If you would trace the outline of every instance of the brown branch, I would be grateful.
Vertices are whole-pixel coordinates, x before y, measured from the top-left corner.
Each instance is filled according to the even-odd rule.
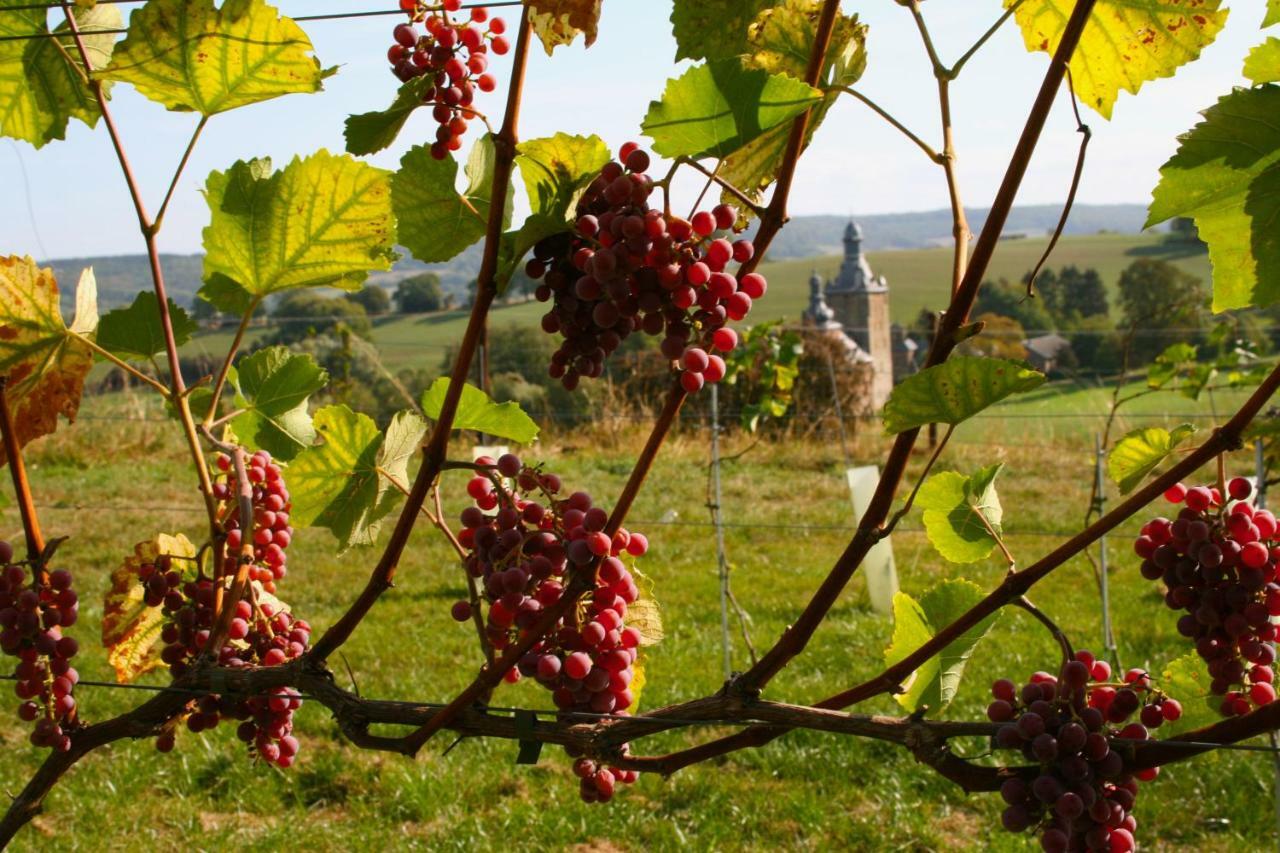
[[[955,333],[967,320],[1005,224],[1074,50],[1096,0],[1078,0],[1051,62],[964,275],[941,322],[924,367],[943,363],[955,345]],[[875,541],[875,530],[885,521],[920,429],[916,428],[899,434],[885,463],[885,469],[868,508],[847,548],[795,623],[787,630],[771,650],[739,680],[738,689],[748,694],[756,693],[779,671],[804,648]]]
[[[204,421],[205,426],[212,427],[216,421],[219,402],[225,387],[232,366],[252,318],[260,301],[260,297],[254,297],[245,311],[214,383],[208,411]]]
[[[12,421],[6,395],[8,376],[0,376],[0,436],[8,463],[25,535],[27,554],[36,580],[42,583],[46,580],[44,576],[43,556],[46,544],[40,526],[15,427]]]
[[[515,41],[513,65],[503,126],[494,140],[495,156],[490,213],[484,244],[484,251],[470,318],[456,357],[440,415],[423,452],[424,458],[387,545],[362,593],[341,618],[325,632],[311,651],[316,661],[322,662],[346,641],[386,589],[391,587],[396,569],[429,491],[445,463],[448,444],[461,395],[485,328],[488,311],[496,295],[495,276],[506,204],[516,152],[518,124],[530,34],[528,10],[525,6]]]
[[[197,474],[212,537],[217,538],[218,528],[211,476],[200,443],[186,393],[157,243],[158,224],[148,216],[139,185],[126,153],[101,80],[89,73],[93,67],[82,35],[70,5],[64,1],[63,7],[69,31],[74,40],[88,79],[88,85],[97,103],[130,194],[147,251],[159,316],[162,325],[171,378],[170,398],[178,413]]]

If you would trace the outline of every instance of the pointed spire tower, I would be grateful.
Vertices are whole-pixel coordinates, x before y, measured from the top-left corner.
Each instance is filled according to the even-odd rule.
[[[826,300],[848,336],[858,343],[859,347],[871,356],[875,369],[872,392],[874,405],[878,410],[893,388],[893,360],[888,286],[884,277],[873,273],[863,249],[863,234],[859,225],[851,219],[844,230],[844,256],[838,275],[826,288]]]

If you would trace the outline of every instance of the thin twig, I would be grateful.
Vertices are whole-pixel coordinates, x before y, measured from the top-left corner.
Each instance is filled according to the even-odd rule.
[[[204,421],[206,426],[212,426],[217,416],[218,406],[235,359],[252,318],[260,302],[260,297],[254,297],[247,308],[239,324],[227,353],[221,365],[214,384],[207,414]]]
[[[941,165],[943,161],[943,156],[921,138],[873,100],[854,88],[845,86],[834,87],[840,91],[853,97],[861,102],[899,131],[923,151],[930,160]]]
[[[1075,652],[1069,639],[1059,626],[1030,601],[1028,597],[1023,595],[1013,601],[1012,604],[1028,612],[1034,617],[1051,633],[1063,652],[1063,664],[1075,658]]]
[[[184,152],[176,169],[162,203],[152,225],[152,230],[158,232],[162,225],[166,212],[173,197],[178,184],[203,130],[209,121],[209,116],[202,115],[195,128],[187,147]]]
[[[921,487],[953,434],[956,425],[952,424],[948,428],[941,439],[936,445],[932,454],[903,505],[881,529],[879,533],[881,538],[889,535],[897,525],[910,511]]]
[[[170,394],[170,389],[155,378],[144,373],[99,345],[94,340],[69,329],[66,333],[72,336],[102,357],[143,383],[151,387],[167,398]]]
[[[0,436],[8,463],[25,535],[28,557],[37,580],[43,580],[43,556],[46,544],[40,526],[18,438],[6,396],[8,377],[0,375]]]
[[[965,65],[987,42],[1019,8],[1025,0],[1014,0],[997,20],[951,67],[948,71],[948,75],[952,80],[956,79]]]

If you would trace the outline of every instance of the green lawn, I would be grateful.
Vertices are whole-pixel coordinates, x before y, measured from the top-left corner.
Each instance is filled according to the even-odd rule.
[[[1031,850],[1039,846],[999,830],[999,797],[965,795],[893,747],[820,734],[792,734],[768,747],[686,770],[669,779],[645,777],[606,806],[581,805],[565,758],[549,747],[537,767],[515,766],[513,743],[465,741],[443,756],[449,737],[432,742],[416,761],[357,750],[345,743],[324,709],[308,703],[297,717],[304,750],[296,767],[283,773],[249,764],[227,726],[200,736],[183,734],[173,755],[159,755],[148,742],[118,743],[87,758],[56,788],[43,815],[19,837],[15,850],[221,849],[263,850],[510,849],[620,851],[684,849]],[[104,396],[85,401],[84,421],[30,447],[29,461],[48,536],[69,536],[57,562],[73,570],[85,601],[76,635],[88,641],[97,632],[108,575],[134,543],[161,531],[199,535],[198,503],[175,431],[154,406]],[[751,635],[764,648],[793,620],[848,539],[849,512],[838,446],[791,440],[759,446],[725,469],[725,504],[736,593],[751,616]],[[714,544],[705,523],[706,435],[686,430],[665,447],[629,525],[649,533],[653,548],[640,567],[653,578],[666,623],[666,640],[647,652],[643,705],[650,708],[714,692],[722,682]],[[425,525],[415,534],[396,582],[333,664],[340,683],[350,686],[345,659],[363,696],[445,701],[472,676],[479,658],[471,632],[451,621],[447,609],[463,588],[458,566]],[[1008,466],[1000,482],[1010,548],[1023,565],[1048,552],[1082,517],[1091,467],[1091,428],[1067,418],[1051,433],[1024,440],[1029,420],[1007,417],[974,423],[945,453],[939,467],[965,471],[998,459]],[[1274,848],[1273,765],[1265,754],[1232,751],[1168,769],[1138,800],[1139,838],[1146,849],[1216,851]],[[890,620],[870,610],[861,581],[855,578],[808,649],[769,686],[768,698],[811,702],[879,671]],[[319,629],[336,619],[362,586],[374,556],[368,551],[339,555],[326,531],[309,531],[296,538],[282,595]],[[1154,587],[1140,578],[1124,534],[1110,537],[1115,624],[1125,664],[1159,667],[1185,650]],[[619,491],[645,433],[602,429],[547,437],[528,457],[548,461],[572,488],[586,488],[607,503]],[[1054,666],[1054,642],[1028,616],[1009,611],[979,649],[948,717],[979,718],[990,680]],[[1096,646],[1100,619],[1089,567],[1077,558],[1031,594],[1081,646]],[[960,570],[939,560],[922,537],[917,513],[893,537],[902,587],[917,594],[940,578],[962,576],[992,588],[1005,571],[996,558]],[[0,791],[17,791],[38,761],[15,715],[0,714]],[[1092,412],[1103,392],[1050,388],[996,413]],[[97,721],[141,701],[135,692],[85,687],[79,693],[83,714]],[[546,692],[525,682],[497,693],[496,704],[548,708]],[[888,444],[870,427],[854,441],[854,461],[874,464]],[[103,652],[87,641],[77,664],[87,680],[110,677]],[[700,729],[645,741],[640,751],[664,751],[718,734]],[[20,520],[12,506],[0,511],[0,535],[16,536]],[[862,708],[893,713],[897,705],[881,699]],[[1230,466],[1246,472],[1252,457],[1242,451]],[[458,510],[461,476],[446,481]],[[747,439],[730,437],[727,453],[745,448]],[[965,754],[983,753],[983,744],[966,743]],[[925,458],[917,455],[909,474],[917,476]],[[739,641],[734,663],[749,662]]]
[[[1052,258],[1051,266],[1075,265],[1096,268],[1113,295],[1120,271],[1141,256],[1165,259],[1207,282],[1211,276],[1207,255],[1164,244],[1160,235],[1127,235],[1111,234],[1062,238]],[[892,320],[910,324],[922,308],[940,309],[946,306],[952,253],[946,248],[874,252],[868,256],[875,271],[888,277]],[[430,316],[387,320],[376,325],[373,338],[389,368],[438,367],[446,347],[460,339],[467,320],[467,313],[459,311]],[[837,256],[772,262],[763,265],[762,270],[770,282],[769,292],[750,316],[751,323],[780,319],[798,323],[809,298],[808,282],[813,269],[825,277],[834,276],[841,260]],[[988,278],[1006,278],[1017,281],[1036,264],[1046,245],[1046,238],[1003,241],[993,258]],[[534,325],[546,310],[539,302],[496,307],[491,316],[491,327],[498,329],[510,323]],[[187,353],[223,356],[232,339],[229,331],[199,336],[184,348]],[[251,341],[262,333],[254,332]]]

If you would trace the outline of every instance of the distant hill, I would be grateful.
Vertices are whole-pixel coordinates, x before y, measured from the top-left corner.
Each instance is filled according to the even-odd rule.
[[[64,310],[71,310],[75,282],[84,266],[94,266],[100,301],[104,309],[129,303],[138,291],[151,286],[149,266],[145,255],[59,259],[42,263],[53,267],[63,290]],[[856,216],[863,229],[866,247],[871,251],[929,248],[949,239],[952,225],[948,210]],[[841,252],[841,238],[849,216],[821,215],[794,217],[773,243],[769,256],[775,260],[817,257]],[[391,272],[373,274],[371,284],[391,288],[400,278],[429,269],[439,274],[445,291],[464,296],[467,285],[479,271],[481,248],[476,244],[446,264],[423,264],[402,251],[404,257]],[[1064,233],[1071,235],[1089,235],[1104,232],[1138,234],[1147,213],[1143,205],[1076,205]],[[162,255],[170,298],[187,307],[201,283],[202,265],[201,255]],[[1009,234],[1043,235],[1053,229],[1062,210],[1054,204],[1015,208],[1004,233]],[[966,209],[972,229],[979,230],[986,219],[988,209]]]

